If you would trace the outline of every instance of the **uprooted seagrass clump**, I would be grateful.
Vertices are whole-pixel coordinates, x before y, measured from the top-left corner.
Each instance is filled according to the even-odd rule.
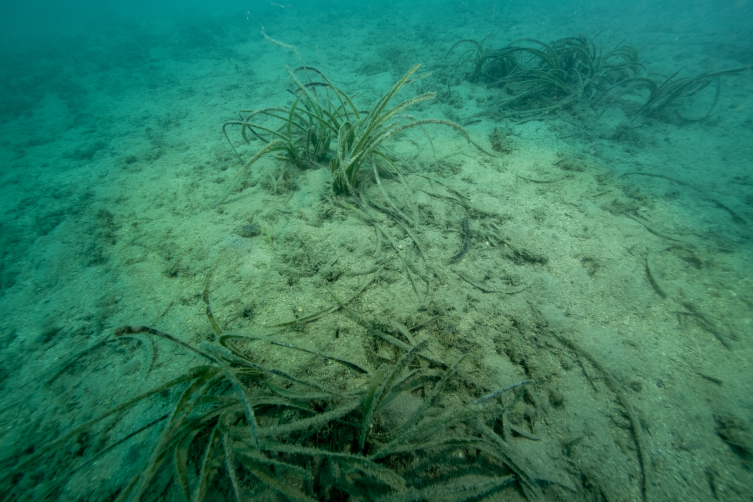
[[[294,98],[290,107],[272,107],[255,110],[243,110],[239,112],[240,120],[223,124],[223,133],[241,162],[242,166],[215,205],[222,204],[259,159],[268,154],[277,154],[277,158],[296,168],[322,167],[328,162],[333,178],[333,190],[340,194],[355,194],[360,184],[359,176],[362,167],[371,168],[379,184],[378,169],[387,169],[403,177],[399,169],[382,146],[386,140],[408,129],[433,124],[444,125],[456,130],[473,144],[466,130],[454,122],[437,119],[416,119],[404,113],[407,108],[435,98],[436,92],[424,93],[388,108],[389,103],[401,89],[421,78],[414,76],[421,65],[415,65],[368,111],[359,111],[348,94],[336,86],[318,69],[305,65],[294,47],[276,41],[264,35],[267,39],[279,46],[295,50],[301,63],[300,67],[292,70],[288,68]],[[248,145],[254,137],[264,143],[253,158],[245,163],[228,134],[228,126],[240,126],[241,137]]]
[[[26,452],[0,478],[0,491],[10,500],[42,500],[59,497],[78,470],[100,461],[102,456],[145,430],[161,426],[148,459],[130,479],[124,478],[119,486],[110,487],[110,498],[118,501],[207,500],[345,500],[349,495],[359,500],[475,500],[512,485],[532,499],[540,492],[542,484],[522,465],[504,439],[512,426],[505,421],[504,398],[513,395],[506,408],[514,407],[521,392],[531,381],[521,382],[448,407],[446,389],[459,383],[464,357],[447,366],[429,353],[426,340],[410,343],[392,338],[395,348],[401,348],[393,362],[383,362],[376,370],[308,348],[266,337],[223,335],[207,310],[218,335],[217,343],[203,342],[197,348],[152,328],[131,325],[115,330],[117,339],[148,335],[176,343],[202,356],[207,364],[191,368],[182,375],[146,393],[139,395],[76,427],[47,444]],[[348,389],[261,365],[251,354],[252,344],[269,343],[314,355],[313,360],[335,362],[350,372]],[[173,396],[172,411],[118,439],[111,437],[111,424],[137,405],[147,405],[157,394]],[[396,406],[402,400],[412,403],[411,413],[389,413]]]
[[[470,47],[462,52],[454,65],[454,73],[462,73],[464,78],[472,82],[482,82],[489,87],[502,89],[505,94],[491,104],[490,113],[508,118],[528,119],[546,115],[556,110],[563,110],[580,105],[590,106],[600,113],[613,106],[620,106],[635,117],[654,118],[671,115],[690,120],[681,114],[676,104],[683,98],[692,97],[713,84],[717,85],[716,93],[702,119],[710,115],[718,101],[720,89],[719,82],[720,77],[741,72],[751,67],[715,72],[705,72],[693,76],[678,78],[679,70],[666,79],[654,80],[639,59],[638,50],[632,46],[620,44],[606,53],[596,46],[595,37],[589,39],[581,35],[575,37],[567,37],[546,43],[533,39],[520,39],[498,49],[484,47],[487,37],[480,42],[470,39],[460,40],[449,49],[447,56],[458,47]]]
[[[447,52],[448,56],[455,48],[471,45],[470,49],[461,54],[454,67],[456,71],[465,72],[465,78],[473,82],[484,82],[488,87],[503,89],[504,95],[493,103],[492,107],[506,117],[530,118],[559,109],[563,109],[581,102],[587,102],[596,89],[612,82],[633,76],[642,69],[635,49],[629,46],[620,46],[605,54],[598,52],[594,40],[580,36],[563,38],[547,44],[533,39],[520,39],[498,49],[484,48],[485,39],[480,42],[469,39],[460,40]]]

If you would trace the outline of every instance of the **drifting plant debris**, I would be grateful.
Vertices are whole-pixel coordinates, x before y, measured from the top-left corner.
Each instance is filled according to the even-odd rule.
[[[714,198],[708,195],[708,191],[697,187],[687,182],[660,174],[639,172],[629,172],[621,175],[621,177],[634,176],[644,176],[665,179],[677,184],[688,187],[698,192],[704,198],[712,202],[719,208],[730,214],[732,221],[743,226],[749,223],[743,218],[726,205]]]
[[[643,479],[642,488],[644,502],[652,501],[651,490],[652,484],[650,475],[651,457],[641,422],[628,396],[626,389],[602,363],[582,347],[574,341],[555,334],[555,336],[560,342],[585,358],[603,375],[606,386],[614,393],[621,405],[625,410],[630,421],[634,441],[636,446]]]
[[[499,113],[505,117],[531,118],[576,104],[585,96],[587,100],[596,87],[626,74],[632,76],[640,67],[637,58],[637,51],[627,46],[618,47],[605,55],[597,51],[594,40],[579,36],[559,39],[549,44],[533,39],[520,39],[503,48],[486,52],[480,43],[469,41],[477,45],[477,51],[473,75],[478,75],[477,81],[483,81],[488,87],[501,89],[505,94],[493,102],[490,112]],[[455,67],[465,64],[465,56],[461,56]]]
[[[490,88],[499,88],[504,94],[494,101],[486,114],[509,118],[515,117],[523,121],[533,118],[544,118],[553,112],[586,105],[596,109],[600,108],[599,116],[612,106],[620,106],[634,117],[657,118],[676,116],[683,120],[703,120],[709,117],[717,104],[721,90],[720,77],[751,69],[747,67],[715,72],[705,72],[695,76],[679,77],[680,70],[663,80],[654,80],[640,61],[638,50],[632,46],[620,44],[606,54],[595,45],[597,35],[589,39],[583,36],[561,38],[550,43],[524,38],[498,49],[489,49],[483,46],[488,36],[480,42],[465,38],[452,46],[445,57],[458,47],[471,45],[472,48],[460,54],[452,70],[454,74],[460,73],[470,82],[482,82]],[[697,95],[712,84],[716,84],[716,92],[713,101],[706,112],[697,119],[689,119],[680,114],[676,104],[683,99]],[[648,90],[648,96],[643,104],[635,109],[623,98],[643,90]]]
[[[679,70],[663,81],[658,81],[642,76],[626,78],[613,86],[603,91],[595,101],[605,99],[611,92],[612,96],[602,110],[601,114],[616,101],[623,96],[634,91],[645,89],[649,90],[649,95],[645,103],[635,112],[634,117],[641,116],[645,118],[659,118],[673,115],[685,121],[701,121],[707,119],[713,111],[718,101],[721,90],[721,76],[735,74],[747,70],[752,67],[745,67],[736,69],[716,72],[706,72],[693,76],[676,78],[681,70]],[[713,83],[716,83],[716,89],[713,101],[704,115],[698,118],[692,119],[683,116],[674,104],[681,99],[697,95]]]
[[[467,217],[463,217],[462,224],[464,237],[463,244],[461,251],[457,254],[450,258],[450,262],[454,263],[460,260],[464,256],[468,249],[469,243],[469,225]]]

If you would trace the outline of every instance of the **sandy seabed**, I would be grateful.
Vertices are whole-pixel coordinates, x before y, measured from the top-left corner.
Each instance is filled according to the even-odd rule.
[[[753,496],[753,277],[751,233],[753,222],[753,85],[750,71],[724,77],[714,113],[704,121],[635,119],[620,108],[553,112],[551,117],[522,122],[503,118],[492,108],[499,91],[464,79],[449,48],[460,39],[478,39],[498,48],[522,37],[550,41],[583,33],[609,48],[623,40],[639,49],[644,65],[666,75],[683,68],[687,75],[743,67],[751,63],[750,29],[693,24],[695,12],[666,23],[653,11],[556,8],[546,10],[454,2],[448,5],[317,11],[271,5],[254,14],[143,22],[81,37],[63,36],[55,49],[30,47],[9,52],[0,148],[2,166],[0,332],[0,440],[4,470],[44,442],[199,363],[198,357],[180,346],[144,337],[114,341],[113,329],[125,325],[152,326],[193,346],[215,339],[202,294],[208,293],[215,320],[224,332],[273,335],[370,366],[399,357],[396,350],[376,342],[357,317],[400,335],[395,321],[429,343],[429,353],[448,362],[466,355],[452,399],[466,402],[498,387],[533,380],[506,418],[516,430],[507,440],[545,487],[540,497],[555,500],[750,500]],[[375,210],[368,220],[349,197],[334,194],[328,168],[298,170],[267,155],[220,205],[215,204],[242,166],[220,130],[242,110],[290,104],[287,67],[301,65],[294,52],[263,39],[260,23],[270,37],[297,47],[305,63],[318,68],[367,110],[416,62],[432,75],[404,89],[395,102],[434,90],[438,98],[409,111],[418,118],[437,118],[462,124],[485,154],[449,128],[414,129],[385,143],[405,179],[381,179],[386,193],[418,223],[412,229]],[[124,483],[149,456],[149,430],[79,471],[59,494],[60,500],[92,499]],[[347,377],[315,357],[264,345],[257,357],[283,370],[347,386]],[[123,419],[118,430],[134,429],[165,412],[167,402],[155,400],[153,408]],[[244,161],[251,158],[263,143],[244,144],[237,129],[227,131]],[[270,328],[330,308],[334,311],[292,329]],[[493,500],[524,499],[514,486],[490,495]],[[378,200],[383,194],[367,175],[363,190]],[[330,292],[350,302],[340,310]]]

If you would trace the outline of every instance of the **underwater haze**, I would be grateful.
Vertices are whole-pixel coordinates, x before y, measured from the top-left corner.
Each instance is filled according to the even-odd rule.
[[[5,2],[0,26],[0,499],[11,501],[347,501],[753,501],[753,1],[690,1],[251,1],[137,2]]]

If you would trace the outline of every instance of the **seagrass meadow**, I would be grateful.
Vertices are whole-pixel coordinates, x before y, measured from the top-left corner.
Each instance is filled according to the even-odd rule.
[[[470,1],[356,4],[328,1],[297,4],[101,6],[75,5],[41,14],[19,5],[0,24],[0,210],[0,498],[10,501],[697,501],[753,500],[753,330],[753,127],[752,12],[749,5],[586,2],[582,3]]]

